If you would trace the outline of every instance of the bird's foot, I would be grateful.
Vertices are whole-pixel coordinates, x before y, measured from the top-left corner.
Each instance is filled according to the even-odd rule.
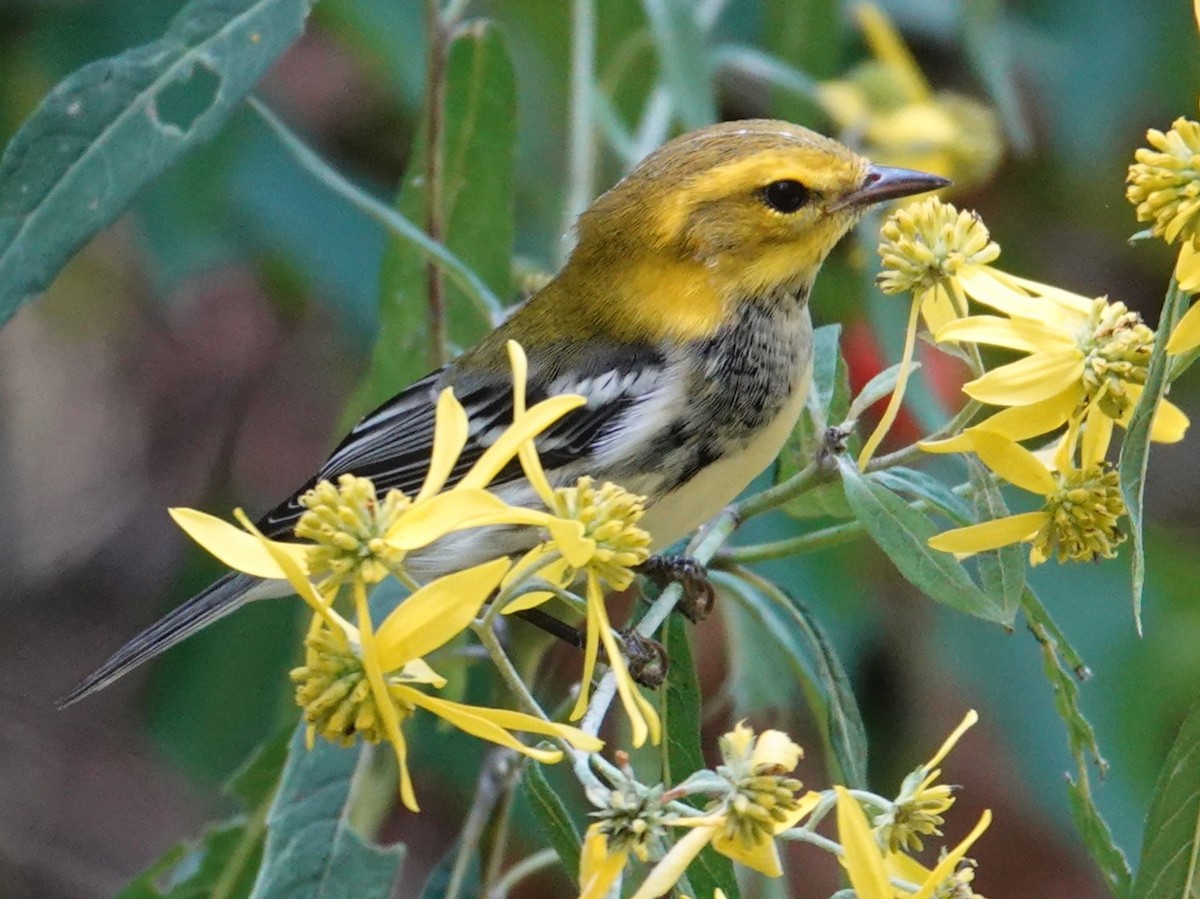
[[[621,638],[629,672],[635,682],[650,689],[657,689],[664,682],[669,666],[669,662],[665,648],[660,642],[643,636],[632,628],[618,633]]]
[[[655,555],[638,567],[638,571],[662,589],[675,581],[682,586],[683,594],[676,608],[695,624],[703,620],[711,613],[715,600],[715,592],[704,565],[692,557]]]

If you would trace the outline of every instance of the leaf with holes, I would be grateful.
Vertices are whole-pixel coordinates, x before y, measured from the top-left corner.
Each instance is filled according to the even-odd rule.
[[[79,247],[118,216],[142,188],[198,144],[212,138],[266,70],[301,33],[313,0],[194,0],[181,10],[162,39],[83,67],[58,85],[24,124],[0,157],[0,326],[21,306],[46,288]]]

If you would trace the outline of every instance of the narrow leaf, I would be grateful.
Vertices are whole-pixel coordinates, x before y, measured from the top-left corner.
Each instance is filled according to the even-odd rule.
[[[1139,867],[1130,895],[1132,899],[1155,899],[1166,896],[1182,899],[1200,899],[1200,701],[1186,717],[1164,762],[1150,805]]]
[[[664,645],[669,663],[666,681],[658,695],[664,735],[661,750],[663,782],[669,785],[677,784],[693,773],[705,768],[701,740],[701,712],[702,700],[695,663],[687,635],[687,624],[681,615],[672,615],[664,628]],[[688,878],[697,896],[710,896],[719,888],[731,899],[740,896],[731,860],[706,846],[688,868]]]
[[[791,663],[791,673],[803,687],[827,747],[827,762],[835,780],[851,788],[867,788],[867,740],[860,712],[844,667],[836,650],[816,618],[804,604],[772,583],[747,570],[740,570],[737,576],[714,574],[759,626],[761,639],[773,639]]]
[[[23,126],[0,157],[0,326],[23,304],[45,289],[81,245],[117,217],[141,189],[198,144],[212,138],[265,71],[300,34],[314,0],[194,0],[181,10],[162,39],[83,67],[58,84]]]
[[[577,881],[579,876],[580,852],[583,839],[560,797],[549,783],[540,764],[528,760],[524,767],[521,783],[533,811],[534,817],[547,840],[556,853],[572,881]]]
[[[1131,880],[1128,864],[1091,796],[1091,766],[1095,766],[1102,778],[1109,766],[1101,754],[1093,728],[1080,709],[1078,681],[1090,674],[1034,592],[1027,586],[1022,597],[1022,606],[1028,625],[1042,647],[1044,672],[1053,690],[1055,707],[1067,730],[1068,744],[1076,765],[1076,776],[1067,778],[1070,805],[1079,835],[1113,893],[1119,897],[1129,896]]]
[[[877,402],[889,396],[893,391],[898,381],[902,364],[898,363],[880,372],[871,379],[854,399],[847,413],[847,419],[853,421],[861,417],[864,412]],[[921,367],[920,362],[912,362],[910,369],[910,376],[918,371]]]
[[[914,509],[903,499],[872,477],[864,477],[851,460],[843,456],[838,461],[849,504],[868,533],[906,579],[933,599],[989,621],[1008,624],[1006,611],[972,581],[963,566],[950,554],[931,549],[926,543],[938,530],[927,515]]]
[[[1145,577],[1145,554],[1143,528],[1144,492],[1150,445],[1150,434],[1155,413],[1168,385],[1167,379],[1168,359],[1165,349],[1168,337],[1188,307],[1188,295],[1179,290],[1177,283],[1173,277],[1162,308],[1158,332],[1149,364],[1144,389],[1127,427],[1118,463],[1119,478],[1130,524],[1132,599],[1134,619],[1139,633],[1141,633],[1141,603]]]
[[[978,519],[964,499],[956,494],[940,480],[918,470],[905,467],[896,467],[872,473],[871,478],[895,492],[907,495],[924,501],[934,508],[950,517],[956,524],[963,525],[974,523]]]
[[[346,899],[388,898],[404,855],[403,846],[382,847],[367,843],[349,824],[351,784],[362,755],[361,750],[340,748],[319,739],[310,752],[305,745],[305,728],[302,723],[293,734],[282,779],[268,818],[268,832],[263,861],[251,899],[331,899],[342,896]]]

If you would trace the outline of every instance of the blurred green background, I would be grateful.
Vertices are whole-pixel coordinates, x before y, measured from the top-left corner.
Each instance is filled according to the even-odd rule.
[[[296,649],[293,607],[280,602],[247,609],[82,705],[59,714],[53,701],[136,631],[203,585],[219,571],[169,523],[167,505],[262,511],[303,481],[333,443],[342,410],[369,358],[384,233],[299,169],[257,118],[241,112],[221,135],[142,194],[131,211],[89,244],[41,299],[0,332],[0,539],[7,550],[0,593],[0,893],[5,897],[106,897],[163,851],[227,808],[215,788],[256,744],[294,716],[285,676]],[[1155,321],[1172,257],[1160,244],[1126,245],[1137,224],[1123,194],[1124,171],[1147,129],[1196,112],[1200,44],[1187,0],[896,0],[886,3],[934,84],[985,97],[980,47],[998,49],[1030,138],[1010,153],[991,184],[955,201],[980,212],[1002,248],[1005,269],[1088,294],[1109,293]],[[983,719],[952,757],[946,778],[965,787],[947,836],[959,838],[984,806],[998,819],[974,853],[982,865],[975,885],[991,899],[1105,895],[1072,833],[1062,776],[1072,765],[1033,638],[953,614],[916,595],[866,542],[768,569],[818,611],[844,652],[872,734],[872,783],[884,793],[934,748],[969,706]],[[1148,489],[1150,575],[1143,640],[1133,630],[1125,562],[1037,570],[1033,583],[1095,673],[1082,695],[1112,769],[1097,794],[1120,845],[1136,857],[1146,805],[1162,757],[1200,682],[1196,437],[1154,452]],[[390,196],[403,175],[423,95],[423,7],[413,0],[321,0],[305,34],[262,83],[260,94],[342,171],[382,198]],[[508,40],[518,82],[517,245],[532,268],[551,269],[562,256],[570,25],[567,5],[534,0],[479,0],[468,9],[499,22]],[[0,6],[0,144],[59,79],[81,65],[159,36],[181,4],[156,0],[10,0]],[[833,0],[730,0],[714,34],[771,52],[817,77],[835,76],[864,54],[844,9]],[[707,683],[725,711],[811,733],[796,690],[769,677],[770,658],[730,671],[720,624],[699,633]],[[621,112],[635,116],[656,70],[639,1],[599,2],[597,68]],[[844,300],[856,257],[845,247],[816,288],[817,319],[860,324],[846,348],[859,383],[883,363],[866,328],[863,304]],[[444,800],[398,828],[410,841],[409,872],[435,864],[471,796],[469,777],[440,776]],[[828,129],[812,106],[743,78],[717,79],[720,117],[789,116]],[[797,863],[822,867],[805,897],[834,889],[828,864],[799,851]],[[1171,395],[1197,420],[1200,403],[1193,376]],[[796,529],[782,517],[755,526],[744,540]],[[619,161],[602,155],[601,187],[620,175]],[[725,632],[752,644],[755,636],[732,618]],[[545,895],[560,895],[562,881],[544,880]],[[816,762],[803,778],[822,787]]]

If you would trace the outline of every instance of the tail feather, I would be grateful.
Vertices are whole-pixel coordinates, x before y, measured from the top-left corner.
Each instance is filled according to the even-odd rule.
[[[174,646],[192,634],[234,611],[249,600],[279,594],[278,590],[263,590],[274,583],[238,573],[229,573],[217,580],[203,591],[173,610],[125,644],[100,667],[82,681],[56,704],[62,709],[107,686],[136,667]]]

